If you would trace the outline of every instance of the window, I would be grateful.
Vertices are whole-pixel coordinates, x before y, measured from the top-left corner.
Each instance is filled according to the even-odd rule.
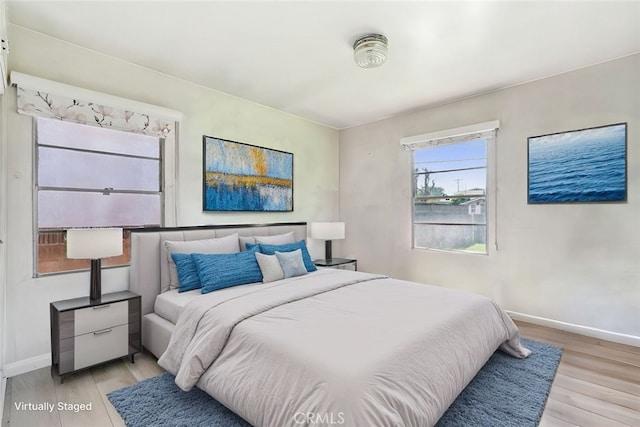
[[[486,140],[476,140],[423,149],[414,151],[414,183],[414,246],[418,248],[440,249],[486,253],[486,210],[482,207],[486,205],[487,171]]]
[[[36,193],[35,197],[37,242],[35,274],[67,271],[88,268],[89,260],[71,260],[66,258],[65,239],[65,229],[79,227],[120,227],[127,228],[157,226],[163,224],[162,138],[46,118],[38,117],[36,121]],[[129,232],[125,231],[123,256],[104,259],[103,266],[128,264],[129,258]]]
[[[413,198],[412,202],[413,218],[413,247],[418,248],[487,254],[487,236],[489,206],[488,199],[493,194],[487,191],[488,173],[488,152],[494,152],[493,143],[499,124],[498,120],[463,127],[403,138],[400,144],[407,150],[412,151],[413,161]]]

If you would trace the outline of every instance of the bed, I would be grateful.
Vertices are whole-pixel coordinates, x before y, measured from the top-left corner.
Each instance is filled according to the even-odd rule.
[[[382,275],[352,271],[324,269],[267,283],[247,283],[202,294],[198,289],[182,292],[170,289],[172,280],[166,242],[231,239],[234,234],[248,238],[264,235],[266,240],[287,234],[297,241],[306,239],[306,223],[289,223],[261,226],[229,226],[132,233],[130,290],[142,295],[143,325],[143,346],[159,358],[159,364],[176,376],[176,384],[185,391],[198,386],[253,425],[260,426],[330,425],[367,426],[433,426],[498,347],[515,357],[526,357],[530,352],[521,346],[518,330],[509,317],[491,300],[475,294],[394,279]]]

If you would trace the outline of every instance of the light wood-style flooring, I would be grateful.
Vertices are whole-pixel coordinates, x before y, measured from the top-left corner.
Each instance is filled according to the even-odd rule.
[[[70,375],[65,376],[63,384],[58,378],[52,377],[50,368],[43,368],[8,379],[3,414],[2,427],[100,427],[125,426],[124,422],[105,396],[110,392],[160,374],[165,371],[157,365],[155,358],[147,353],[135,355],[135,363],[131,363],[129,358],[124,358]],[[56,406],[58,402],[84,404],[92,402],[91,411],[81,411],[77,412],[55,409],[51,412],[41,411],[19,410],[15,405],[21,402],[51,402]]]
[[[540,425],[542,427],[587,426],[601,427],[610,426],[640,426],[640,348],[615,343],[517,321],[517,323],[523,337],[560,346],[564,349],[561,360]]]
[[[627,346],[521,322],[517,322],[523,336],[563,347],[564,351],[541,422],[540,427],[592,426],[596,427],[617,426],[640,426],[640,348]],[[136,356],[136,362],[132,364],[125,358],[66,377],[64,383],[52,378],[48,367],[7,379],[7,390],[1,427],[35,427],[42,426],[79,427],[124,426],[123,421],[105,396],[109,392],[162,373],[153,356],[142,354]],[[55,410],[51,413],[44,411],[19,411],[14,404],[20,402],[39,402],[92,403],[92,411],[76,412]]]

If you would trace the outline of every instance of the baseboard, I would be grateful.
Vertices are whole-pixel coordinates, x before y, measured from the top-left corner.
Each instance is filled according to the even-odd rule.
[[[513,319],[539,325],[553,328],[590,337],[618,343],[638,347],[640,347],[640,337],[636,336],[618,333],[585,326],[578,325],[540,317],[507,310],[506,311]]]
[[[5,365],[4,375],[8,378],[12,377],[51,365],[51,354],[47,353],[42,355],[19,361],[15,362]]]

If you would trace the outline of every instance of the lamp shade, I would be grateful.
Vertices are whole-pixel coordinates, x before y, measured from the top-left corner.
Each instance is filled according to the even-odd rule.
[[[98,259],[106,257],[117,256],[123,254],[123,245],[122,240],[123,236],[123,232],[122,228],[91,228],[87,229],[71,229],[67,230],[67,258],[74,259]]]
[[[311,225],[311,238],[315,239],[324,240],[330,240],[345,239],[345,222],[312,222]]]

